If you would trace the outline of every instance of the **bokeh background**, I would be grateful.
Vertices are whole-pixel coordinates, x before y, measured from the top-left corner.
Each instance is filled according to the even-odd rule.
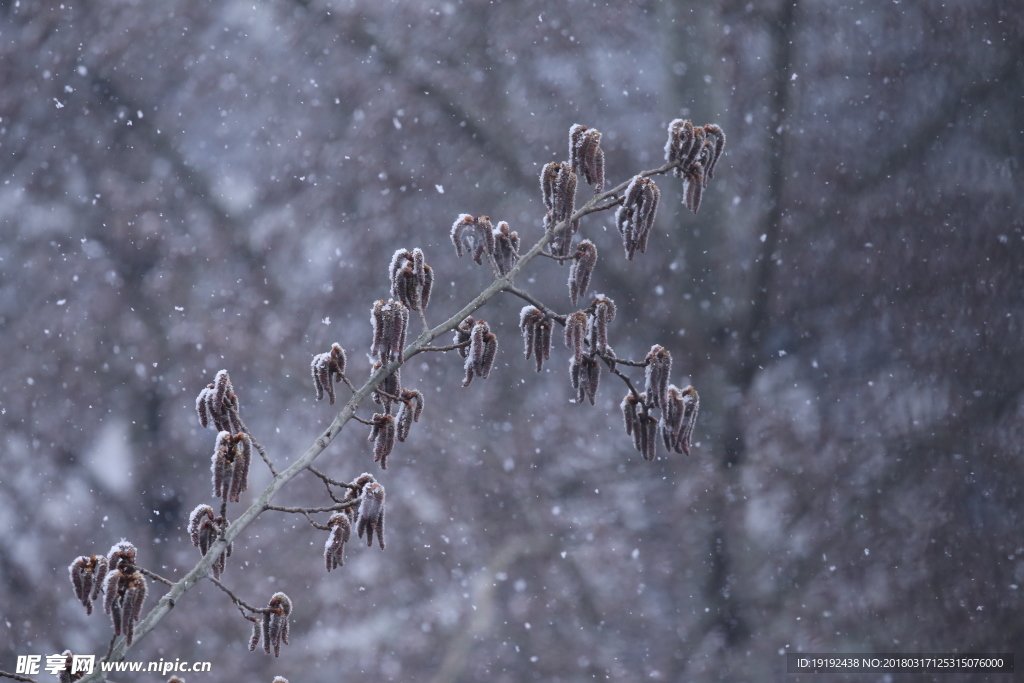
[[[1024,652],[1022,494],[1024,475],[1024,182],[1024,6],[1011,0],[938,2],[874,0],[638,0],[631,2],[275,0],[2,1],[0,17],[0,669],[13,670],[18,654],[104,653],[111,629],[102,611],[87,618],[67,579],[67,563],[127,538],[139,547],[140,563],[173,579],[199,559],[183,528],[188,511],[211,498],[209,464],[215,434],[196,424],[193,399],[219,368],[229,369],[248,425],[280,465],[297,458],[335,413],[314,399],[308,360],[337,340],[348,350],[354,379],[363,378],[371,302],[387,295],[387,267],[394,249],[422,247],[438,278],[428,317],[440,323],[489,282],[488,271],[454,255],[447,230],[462,211],[508,221],[528,245],[541,234],[540,165],[566,157],[568,128],[578,122],[601,129],[611,184],[662,163],[667,123],[676,116],[720,124],[729,136],[725,154],[696,217],[683,207],[680,180],[660,178],[662,203],[649,251],[628,263],[608,213],[589,216],[580,231],[601,250],[593,285],[620,305],[610,339],[620,356],[642,357],[654,342],[672,350],[674,383],[696,385],[703,401],[692,454],[644,462],[632,448],[617,408],[625,387],[606,375],[595,407],[574,405],[564,347],[540,376],[522,356],[517,299],[499,299],[482,311],[502,344],[492,377],[462,389],[461,361],[451,353],[416,357],[402,379],[428,396],[425,415],[379,477],[388,490],[388,550],[351,546],[345,568],[327,575],[321,554],[326,535],[295,515],[264,514],[237,545],[223,580],[251,604],[281,589],[293,598],[292,642],[277,659],[247,652],[248,625],[218,589],[204,581],[129,656],[133,659],[211,660],[214,670],[185,680],[487,680],[786,681],[787,652]],[[352,423],[316,464],[339,479],[374,470],[365,427]],[[517,282],[561,313],[570,311],[565,267],[538,258]],[[280,504],[327,505],[321,482],[302,474],[278,498]],[[256,461],[246,502],[269,481]]]

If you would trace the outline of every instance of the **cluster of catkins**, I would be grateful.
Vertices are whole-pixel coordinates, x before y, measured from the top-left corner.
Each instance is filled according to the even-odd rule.
[[[424,312],[428,306],[433,282],[433,272],[430,266],[425,263],[424,255],[421,249],[416,248],[411,251],[400,249],[394,253],[390,266],[391,296],[393,300],[399,301],[411,311]]]
[[[601,372],[600,357],[605,356],[610,360],[614,358],[614,353],[608,345],[608,325],[615,318],[616,308],[614,301],[603,295],[596,295],[590,307],[565,316],[564,345],[573,352],[570,361],[570,375],[572,386],[577,392],[576,400],[580,403],[587,400],[594,405]],[[535,358],[538,373],[542,370],[544,361],[550,359],[552,340],[552,328],[555,315],[546,313],[533,305],[527,305],[520,311],[520,326],[523,336],[526,359]]]
[[[349,506],[333,514],[327,524],[330,534],[325,544],[324,553],[325,563],[327,571],[344,565],[344,555],[345,545],[350,539],[353,524],[355,525],[358,537],[365,537],[368,547],[372,545],[375,535],[381,549],[385,549],[384,532],[385,500],[385,490],[370,474],[364,473],[349,485],[349,489],[343,502],[353,502]],[[359,500],[358,510],[353,504]]]
[[[132,644],[135,625],[139,619],[147,591],[146,579],[135,564],[137,552],[135,546],[123,539],[111,548],[106,558],[96,555],[90,557],[82,556],[75,559],[69,567],[70,577],[76,596],[86,608],[87,614],[91,614],[93,601],[97,599],[101,590],[105,593],[104,611],[111,616],[115,636],[125,635],[127,644]]]
[[[227,522],[223,517],[216,515],[212,507],[206,504],[199,504],[189,516],[188,531],[194,546],[199,548],[201,555],[205,556],[214,543],[223,533],[227,526]],[[226,558],[231,555],[233,548],[233,543],[229,543],[216,559],[211,566],[214,577],[219,579],[225,568]]]
[[[213,496],[229,502],[238,502],[240,493],[247,489],[247,479],[251,461],[252,447],[251,437],[245,432],[232,433],[225,431],[218,433],[211,464],[213,491]]]
[[[482,320],[475,320],[470,316],[462,321],[454,331],[454,344],[465,344],[457,349],[464,360],[464,374],[463,387],[469,386],[475,375],[487,379],[496,357],[497,345],[496,335],[491,332],[488,323]]]
[[[329,397],[329,402],[332,406],[336,402],[335,382],[344,380],[347,358],[345,351],[339,344],[334,343],[330,351],[314,356],[311,362],[311,369],[317,400],[322,400],[325,390]]]
[[[725,143],[725,134],[717,124],[707,124],[702,127],[696,126],[689,120],[675,119],[669,125],[669,135],[665,147],[665,161],[678,164],[673,170],[675,177],[684,179],[685,205],[696,214],[700,205],[702,193],[710,179],[714,177],[714,170],[723,151]]]
[[[239,415],[239,402],[226,370],[220,370],[215,377],[215,381],[202,390],[197,397],[196,406],[199,422],[204,428],[212,426],[218,430],[211,465],[213,495],[226,501],[238,502],[240,493],[246,491],[253,441]]]
[[[627,186],[623,200],[615,215],[616,226],[622,237],[627,260],[632,260],[637,251],[644,253],[647,247],[648,238],[655,221],[660,195],[660,191],[654,182],[648,178],[637,174]]]
[[[46,670],[52,673],[56,673],[58,683],[71,683],[82,680],[85,676],[85,671],[75,671],[75,654],[70,650],[65,650],[59,654],[66,660],[63,660],[63,669],[54,672],[50,664],[49,657],[47,657]]]
[[[699,396],[692,386],[681,389],[669,383],[672,361],[670,352],[659,345],[653,345],[645,360],[645,391],[638,395],[631,391],[627,393],[621,404],[627,435],[633,435],[634,446],[643,456],[645,460],[653,460],[656,454],[657,436],[660,429],[663,442],[667,450],[689,455],[691,439],[699,407]],[[661,409],[661,419],[650,414],[653,409]]]
[[[569,160],[565,162],[550,162],[541,169],[540,182],[543,202],[547,211],[544,217],[544,230],[553,232],[549,247],[551,255],[565,260],[572,256],[572,241],[579,228],[579,219],[574,220],[576,192],[579,175],[598,192],[602,192],[605,183],[604,166],[604,154],[600,146],[602,134],[596,129],[576,124],[570,128]]]
[[[239,403],[226,370],[221,370],[215,375],[215,380],[200,392],[196,400],[196,408],[200,424],[205,428],[212,424],[217,431],[225,431],[234,433],[245,430],[239,415]]]
[[[275,656],[279,656],[282,643],[289,644],[289,618],[292,611],[292,603],[289,597],[283,592],[276,592],[271,598],[267,607],[262,609],[262,619],[252,617],[253,623],[253,628],[249,644],[249,650],[254,651],[262,639],[265,653],[270,654],[272,649]]]
[[[478,264],[482,264],[482,258],[486,255],[492,262],[498,274],[504,276],[512,269],[518,260],[520,243],[518,233],[510,230],[509,224],[504,221],[499,222],[497,228],[493,227],[488,216],[473,216],[469,214],[460,214],[451,228],[450,237],[456,249],[457,256],[461,258],[464,253],[472,253],[474,259]]]

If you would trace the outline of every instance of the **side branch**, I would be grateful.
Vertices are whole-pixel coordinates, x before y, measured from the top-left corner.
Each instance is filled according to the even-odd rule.
[[[556,321],[563,326],[565,325],[566,316],[557,314],[529,293],[520,289],[512,284],[508,284],[503,291],[519,297],[531,304],[544,313],[548,317]]]
[[[267,506],[267,509],[280,512],[302,514],[338,511],[349,508],[361,503],[362,499],[361,496],[354,499],[330,506],[311,508],[290,507],[276,506]]]

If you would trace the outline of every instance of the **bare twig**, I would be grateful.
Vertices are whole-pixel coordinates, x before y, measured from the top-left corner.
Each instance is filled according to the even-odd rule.
[[[352,418],[357,421],[365,425],[372,426],[375,424],[372,420],[368,420],[360,417],[357,415],[353,414]],[[387,395],[383,392],[378,391],[380,393],[383,395]],[[390,398],[392,396],[387,396]]]
[[[599,354],[599,356],[607,362],[635,367],[647,367],[647,361],[631,361],[633,360],[619,358],[613,355]]]
[[[275,506],[267,506],[266,510],[270,510],[289,513],[304,514],[322,512],[338,511],[352,507],[358,504],[362,501],[362,496],[330,506],[311,508]]]
[[[323,525],[316,522],[308,513],[304,513],[305,516],[310,525],[320,530],[327,531],[331,531],[331,527],[327,525]]]
[[[140,572],[145,575],[168,586],[173,586],[174,582],[159,575],[153,572],[142,567],[136,567]]]
[[[274,477],[278,475],[277,471],[271,460],[269,458],[263,446],[250,434],[249,434],[252,445],[256,448],[267,465]]]
[[[647,408],[646,404],[642,399],[639,392],[632,383],[628,376],[624,374],[615,367],[609,364],[609,370],[624,381],[633,397],[644,407],[645,414],[646,414]]]
[[[563,326],[565,325],[566,315],[561,315],[556,313],[530,294],[512,284],[508,284],[503,291],[518,296],[531,304],[543,312],[545,316],[554,320]]]
[[[445,346],[426,346],[419,348],[420,352],[445,352],[469,346],[471,342],[468,341]]]
[[[357,489],[358,487],[349,483],[336,480],[325,474],[312,465],[310,465],[307,469],[313,474],[323,480],[326,484],[351,489]]]
[[[115,643],[118,637],[115,633],[111,638],[106,654],[103,657],[101,661],[111,661],[111,656],[114,649]]]
[[[347,377],[344,373],[339,373],[341,378],[344,382],[353,392],[353,393],[357,391],[356,387],[354,385]]]
[[[259,608],[253,607],[239,598],[219,580],[211,576],[205,577],[226,593],[240,610],[243,608],[255,614],[263,614],[269,611],[265,608]]]
[[[17,674],[11,673],[4,671],[0,670],[0,677],[10,678],[17,681],[21,681],[29,683],[36,683],[38,682],[34,679]]]

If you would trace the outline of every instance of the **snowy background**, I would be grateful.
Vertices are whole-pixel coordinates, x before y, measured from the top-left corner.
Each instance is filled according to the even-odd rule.
[[[387,266],[396,247],[422,247],[437,276],[429,317],[439,323],[488,283],[488,271],[454,255],[447,229],[462,211],[508,221],[529,245],[541,234],[540,165],[566,157],[568,128],[578,122],[601,129],[611,184],[661,164],[666,126],[676,116],[722,125],[729,142],[697,217],[682,207],[681,181],[661,176],[662,204],[648,253],[628,263],[608,213],[585,217],[581,231],[601,252],[592,287],[619,303],[610,341],[620,355],[637,358],[658,342],[674,354],[673,382],[697,386],[702,401],[693,454],[643,462],[624,432],[618,406],[625,388],[606,374],[595,407],[573,405],[564,347],[539,377],[522,355],[517,300],[503,298],[483,311],[502,345],[491,377],[461,389],[461,361],[451,353],[416,357],[402,379],[427,394],[426,415],[388,461],[388,550],[351,546],[344,569],[326,574],[321,553],[326,536],[295,515],[264,514],[237,544],[223,580],[253,605],[284,589],[295,603],[291,643],[277,660],[245,650],[250,627],[208,581],[188,594],[129,658],[211,660],[214,673],[185,676],[187,681],[292,680],[591,680],[786,681],[784,652],[1023,652],[1024,317],[1024,133],[1024,6],[1012,2],[786,1],[487,2],[2,0],[0,12],[0,669],[13,670],[17,654],[104,653],[110,620],[77,604],[65,568],[79,554],[103,553],[123,536],[138,545],[140,563],[173,579],[199,559],[183,528],[188,511],[211,498],[208,467],[215,434],[196,423],[193,399],[219,368],[229,369],[248,425],[280,465],[296,458],[335,414],[313,396],[308,360],[339,341],[362,378],[372,300],[387,296]],[[316,464],[339,479],[374,470],[365,427],[352,423]],[[570,312],[565,267],[538,258],[517,282],[560,312]],[[327,505],[321,482],[303,474],[285,489],[279,504]],[[265,466],[255,461],[246,503],[269,481]]]

